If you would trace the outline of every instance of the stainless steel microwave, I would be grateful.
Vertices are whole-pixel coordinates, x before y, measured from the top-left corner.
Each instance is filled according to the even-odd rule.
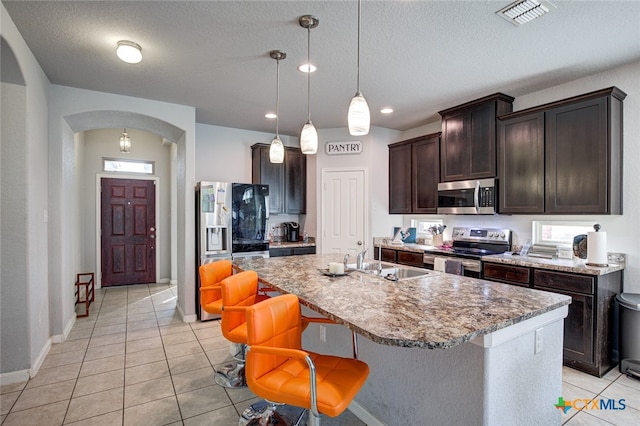
[[[442,214],[495,214],[497,202],[497,179],[493,178],[485,179],[438,183],[438,204],[437,213]]]

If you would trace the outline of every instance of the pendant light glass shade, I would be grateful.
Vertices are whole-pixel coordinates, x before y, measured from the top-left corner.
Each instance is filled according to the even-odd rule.
[[[358,27],[357,50],[357,90],[355,95],[352,99],[348,111],[348,126],[350,135],[355,136],[368,135],[370,128],[370,111],[366,100],[360,91],[360,38],[361,16],[361,0],[358,0]]]
[[[317,153],[318,141],[318,136],[317,131],[315,127],[311,121],[308,121],[303,127],[301,131],[300,144],[301,150],[303,154],[307,154],[309,155]]]
[[[302,128],[300,138],[300,146],[303,154],[311,155],[317,153],[318,141],[318,133],[310,118],[310,80],[311,72],[307,72],[307,87],[308,109],[308,120]],[[307,29],[308,37],[308,49],[307,64],[311,65],[310,56],[310,30],[318,26],[319,20],[315,17],[311,15],[305,15],[299,18],[299,23],[302,27]]]
[[[357,136],[369,134],[370,124],[370,111],[367,102],[361,92],[357,92],[351,101],[348,112],[348,124],[350,135]]]
[[[286,58],[286,53],[278,50],[274,50],[270,52],[270,56],[277,61],[277,73],[276,96],[276,134],[270,145],[269,156],[271,163],[283,163],[284,159],[284,146],[279,136],[279,62]]]
[[[131,145],[131,140],[127,133],[125,128],[121,136],[119,141],[120,151],[122,153],[130,153]]]
[[[277,135],[272,141],[270,145],[269,153],[270,163],[283,163],[284,159],[284,146],[282,142]]]

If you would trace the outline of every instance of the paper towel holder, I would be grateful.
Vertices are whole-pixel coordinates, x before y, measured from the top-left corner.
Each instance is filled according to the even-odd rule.
[[[595,263],[587,261],[586,264],[586,265],[590,266],[599,267],[607,267],[608,265],[608,263]],[[593,227],[596,233],[600,232],[601,226],[600,224],[595,224]],[[587,249],[589,249],[589,243],[587,246]],[[591,256],[588,256],[588,260],[590,257]]]

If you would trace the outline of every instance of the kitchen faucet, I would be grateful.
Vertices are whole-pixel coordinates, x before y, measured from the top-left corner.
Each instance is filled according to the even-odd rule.
[[[383,238],[379,243],[378,263],[377,272],[378,270],[378,275],[380,275],[382,270],[382,257],[381,253],[382,247],[382,243],[387,244],[388,242],[386,238]]]
[[[365,249],[362,251],[357,255],[356,264],[357,269],[361,269],[363,268],[364,260],[365,255],[367,251],[367,248],[363,248]]]
[[[345,272],[348,268],[348,264],[349,254],[347,253],[344,257],[343,261],[344,267]]]

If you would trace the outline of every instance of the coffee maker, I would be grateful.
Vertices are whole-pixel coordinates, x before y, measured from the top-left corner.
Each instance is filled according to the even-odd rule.
[[[284,222],[283,224],[285,228],[285,237],[287,241],[292,242],[297,242],[299,239],[299,224],[296,222]]]

